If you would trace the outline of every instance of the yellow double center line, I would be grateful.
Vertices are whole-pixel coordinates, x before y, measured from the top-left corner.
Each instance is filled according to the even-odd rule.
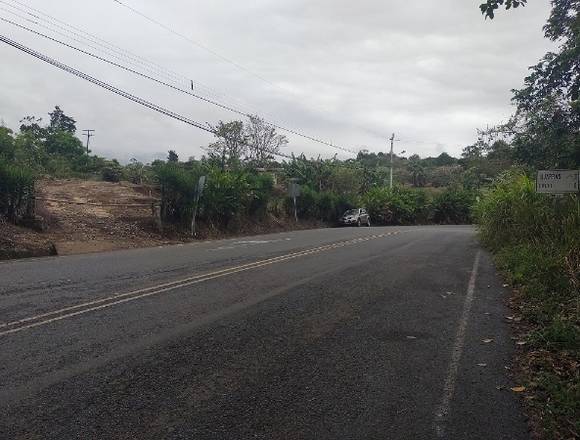
[[[326,251],[392,235],[399,235],[401,231],[392,232],[366,236],[350,240],[335,243],[254,262],[194,276],[171,282],[122,293],[116,293],[107,297],[92,301],[86,302],[45,313],[32,316],[11,322],[0,324],[0,337],[41,326],[91,312],[103,309],[181,288],[211,280],[258,268]]]

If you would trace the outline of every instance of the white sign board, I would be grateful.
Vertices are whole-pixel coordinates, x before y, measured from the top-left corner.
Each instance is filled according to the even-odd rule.
[[[568,193],[577,193],[579,190],[579,182],[580,174],[578,170],[540,170],[537,175],[536,186],[536,192],[541,193],[561,194]]]

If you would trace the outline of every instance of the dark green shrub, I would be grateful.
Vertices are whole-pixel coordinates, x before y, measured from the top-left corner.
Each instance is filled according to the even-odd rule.
[[[108,161],[101,171],[101,175],[103,180],[109,182],[119,182],[123,175],[123,169],[119,163],[115,160],[111,161]]]
[[[417,222],[419,218],[423,217],[424,201],[426,196],[419,190],[414,190],[401,187],[396,187],[392,188],[372,188],[364,195],[362,201],[369,213],[374,224],[412,224]]]
[[[320,213],[318,209],[318,202],[319,194],[308,186],[302,186],[301,190],[301,194],[297,199],[297,209],[299,218],[313,219],[317,219],[320,217]],[[289,198],[288,199],[287,203],[289,215],[293,215],[293,199]]]
[[[13,160],[15,153],[15,144],[14,139],[12,135],[12,131],[6,127],[0,126],[0,159],[9,160]]]
[[[27,168],[20,166],[9,164],[0,159],[0,214],[9,220],[15,222],[23,218],[32,216],[34,212],[35,176],[33,172]]]
[[[580,240],[580,218],[577,208],[577,202],[573,195],[557,199],[544,194],[536,193],[534,180],[527,176],[522,170],[511,170],[501,175],[495,182],[493,186],[481,199],[475,206],[475,213],[481,237],[485,243],[495,249],[514,243],[530,242],[535,243],[547,243],[566,245]]]
[[[248,174],[248,183],[250,191],[248,195],[247,207],[247,211],[250,217],[254,216],[263,217],[266,215],[270,201],[272,197],[274,188],[274,182],[272,176],[268,174]]]
[[[321,220],[331,223],[336,223],[340,216],[346,211],[359,206],[360,202],[354,197],[343,194],[341,195],[331,192],[322,192],[318,198],[318,209]]]
[[[195,202],[195,190],[198,182],[199,176],[190,171],[185,170],[175,163],[169,163],[165,164],[157,164],[155,168],[156,178],[160,186],[161,194],[161,216],[163,221],[186,224],[191,220],[193,210]]]
[[[433,223],[444,224],[468,224],[472,222],[471,212],[476,199],[476,193],[473,191],[455,188],[450,188],[435,196],[431,204],[431,215]]]
[[[205,190],[200,202],[200,217],[204,218],[207,222],[215,226],[220,226],[227,227],[234,218],[239,218],[243,211],[244,207],[248,206],[248,201],[250,190],[250,186],[248,182],[248,175],[243,172],[223,172],[217,169],[212,169],[208,174],[206,186]]]

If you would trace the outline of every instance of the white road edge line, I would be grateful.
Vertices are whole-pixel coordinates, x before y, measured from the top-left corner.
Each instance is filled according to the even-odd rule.
[[[454,395],[459,365],[463,350],[465,341],[466,330],[473,301],[475,294],[475,288],[481,254],[481,251],[477,251],[468,285],[466,297],[464,303],[463,309],[456,335],[449,365],[443,391],[443,396],[441,402],[436,411],[434,421],[434,427],[437,438],[445,438],[445,426],[449,415],[451,402]]]

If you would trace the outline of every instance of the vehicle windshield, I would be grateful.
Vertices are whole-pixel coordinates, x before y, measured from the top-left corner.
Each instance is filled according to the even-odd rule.
[[[358,209],[353,209],[346,211],[344,214],[344,216],[348,216],[357,215],[358,213]]]

